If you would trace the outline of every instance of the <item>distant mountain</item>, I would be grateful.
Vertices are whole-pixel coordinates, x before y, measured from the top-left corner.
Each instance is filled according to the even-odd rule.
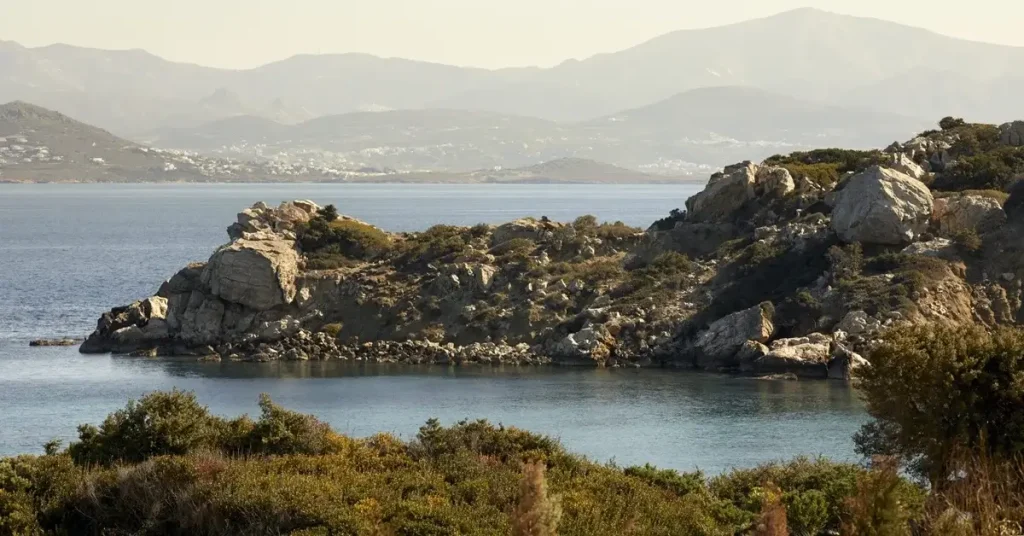
[[[880,20],[839,15],[814,9],[799,9],[770,17],[714,28],[673,32],[620,52],[598,55],[582,61],[573,60],[537,73],[524,84],[475,89],[438,102],[439,106],[461,103],[466,107],[564,120],[580,120],[614,113],[619,110],[643,106],[690,89],[717,86],[754,86],[792,96],[842,104],[854,104],[843,99],[848,90],[880,82],[919,69],[938,65],[983,85],[1024,71],[1024,48],[977,43],[943,36],[928,31]],[[912,97],[924,103],[934,99],[927,85]],[[997,92],[992,106],[1016,104]],[[972,118],[986,109],[965,107],[961,113]],[[893,87],[885,96],[898,97],[903,88]],[[516,98],[521,89],[526,91],[524,98]]]
[[[70,181],[121,180],[128,178],[123,172],[128,169],[134,170],[131,175],[140,179],[172,171],[167,177],[186,178],[188,173],[167,167],[166,160],[142,147],[117,137],[104,130],[81,123],[59,113],[22,102],[13,102],[0,107],[0,180]]]
[[[115,182],[166,181],[266,181],[335,180],[344,174],[338,171],[306,165],[296,166],[248,163],[229,159],[203,157],[194,153],[156,149],[122,139],[102,129],[80,122],[60,113],[28,103],[17,101],[0,106],[0,182]]]
[[[933,125],[934,121],[905,115],[876,111],[869,108],[831,105],[787,96],[751,87],[714,87],[687,91],[650,105],[617,113],[597,120],[585,122],[582,126],[593,131],[603,131],[619,139],[633,139],[638,142],[677,145],[684,142],[705,144],[717,140],[736,140],[755,144],[828,145],[848,147],[875,147],[893,139],[902,139]]]
[[[395,169],[377,169],[336,163],[312,162],[310,158],[298,158],[295,162],[272,158],[243,161],[235,158],[209,157],[186,151],[157,149],[122,139],[106,131],[75,120],[63,114],[23,102],[11,102],[0,107],[0,182],[98,182],[234,181],[401,182],[663,182],[677,179],[671,177],[655,176],[581,159],[567,159],[516,169],[493,168],[463,173],[442,171],[401,172]],[[466,112],[425,111],[416,113],[416,120],[402,113],[360,114],[314,120],[297,127],[286,126],[264,119],[242,116],[219,121],[208,129],[232,137],[259,130],[268,138],[294,129],[312,135],[335,124],[348,128],[371,128],[369,116],[380,116],[402,126],[396,137],[408,136],[422,126],[438,121],[448,124],[458,123],[470,130],[477,128],[477,134],[469,134],[466,139],[477,139],[495,124],[505,124],[513,129],[531,124],[546,125],[542,120],[524,119],[519,126],[509,124],[511,118]],[[469,159],[448,146],[455,159]],[[371,148],[370,153],[381,153],[380,148]]]
[[[287,122],[367,110],[460,109],[569,122],[587,121],[652,104],[693,89],[724,86],[756,87],[790,97],[934,119],[953,113],[977,120],[994,120],[1020,114],[1021,100],[1015,93],[1024,72],[1024,48],[969,42],[894,23],[834,14],[812,9],[800,9],[770,17],[714,28],[672,32],[623,51],[566,62],[549,69],[534,68],[493,70],[465,68],[361,54],[301,55],[250,70],[224,70],[170,62],[142,51],[105,51],[61,45],[30,49],[11,42],[0,42],[0,101],[20,99],[60,110],[123,135],[135,135],[165,127],[189,127],[236,115],[255,115]]]
[[[251,116],[232,117],[189,129],[163,129],[141,139],[153,145],[245,159],[321,160],[332,167],[386,169],[404,172],[518,168],[565,157],[599,160],[623,167],[670,175],[700,174],[741,159],[756,159],[797,149],[823,146],[878,147],[933,126],[933,121],[857,108],[826,105],[753,88],[723,87],[692,90],[654,104],[582,123],[559,123],[527,117],[457,110],[437,109],[355,113],[324,117],[290,126]]]

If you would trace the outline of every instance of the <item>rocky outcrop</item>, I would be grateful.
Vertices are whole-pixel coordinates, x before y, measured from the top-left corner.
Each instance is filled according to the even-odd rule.
[[[927,176],[927,172],[903,152],[889,155],[888,160],[885,164],[885,167],[897,171],[917,180],[922,180]]]
[[[1002,144],[1010,146],[1019,147],[1024,146],[1024,121],[1015,121],[1001,125],[999,129],[1000,131],[1000,140]]]
[[[492,246],[496,246],[518,238],[536,241],[542,240],[546,237],[551,236],[554,230],[564,228],[564,224],[530,218],[524,218],[501,225],[495,228],[492,233],[490,242]]]
[[[772,166],[762,166],[757,169],[755,191],[756,195],[760,197],[764,196],[778,198],[785,197],[796,190],[796,183],[788,170],[782,167]]]
[[[950,240],[945,238],[938,238],[924,242],[917,242],[908,246],[900,252],[908,255],[918,255],[952,260],[958,258],[958,255],[955,244]]]
[[[832,227],[844,242],[896,245],[910,243],[927,230],[933,207],[933,196],[923,183],[897,171],[875,166],[848,179],[844,188],[836,195],[832,217]]]
[[[1020,317],[1022,268],[1010,243],[1020,232],[1015,222],[1007,222],[998,201],[985,196],[942,193],[938,202],[920,179],[950,164],[956,134],[941,132],[890,148],[887,153],[839,152],[841,161],[816,162],[837,156],[829,151],[771,159],[787,167],[741,163],[713,176],[704,190],[644,232],[621,225],[597,225],[583,218],[572,224],[527,218],[496,226],[446,227],[430,233],[393,233],[323,221],[334,214],[306,201],[285,202],[274,209],[260,202],[240,213],[229,231],[232,241],[214,252],[207,262],[190,264],[165,282],[155,296],[103,314],[82,352],[116,351],[139,355],[185,355],[244,361],[337,359],[380,362],[549,364],[603,366],[675,366],[772,376],[853,379],[885,329],[909,323],[1014,323]],[[984,232],[984,248],[968,248],[964,230]]]
[[[298,273],[299,258],[294,241],[276,239],[264,240],[239,239],[217,251],[210,259],[201,276],[201,282],[209,288],[211,294],[227,302],[240,304],[257,311],[261,311],[292,302],[296,295],[295,279]]]
[[[321,209],[316,203],[306,200],[295,200],[281,203],[278,208],[272,208],[264,202],[259,202],[237,214],[237,221],[228,227],[228,235],[233,240],[245,238],[258,239],[274,235],[278,235],[293,239],[296,226],[309,221]]]
[[[793,374],[799,377],[849,380],[854,378],[858,369],[870,365],[863,357],[850,350],[835,337],[818,333],[812,333],[805,337],[781,339],[772,342],[765,352],[752,359],[743,360],[741,371],[761,375]]]
[[[727,167],[723,172],[714,174],[703,191],[695,195],[686,201],[688,221],[702,223],[726,222],[749,200],[755,198],[755,188],[758,168],[750,162],[746,162]]]
[[[951,237],[961,232],[970,231],[985,233],[997,229],[1006,223],[1007,217],[999,200],[993,198],[976,195],[957,195],[957,196],[935,200],[932,218],[943,236]]]
[[[32,347],[56,347],[75,346],[82,343],[83,339],[65,338],[58,339],[38,339],[30,341],[29,346]]]
[[[731,367],[738,365],[737,355],[749,341],[764,343],[770,339],[774,331],[772,320],[773,311],[770,304],[764,304],[731,314],[710,324],[707,329],[698,334],[693,344],[696,365],[701,368]]]

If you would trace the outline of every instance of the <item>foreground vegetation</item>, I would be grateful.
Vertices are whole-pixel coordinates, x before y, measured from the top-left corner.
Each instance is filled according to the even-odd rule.
[[[450,534],[585,535],[605,534],[722,535],[734,534],[792,535],[1000,535],[1019,534],[1024,512],[1024,428],[1019,422],[1024,412],[1024,333],[1008,330],[990,333],[980,329],[911,327],[892,330],[873,357],[874,368],[864,376],[864,394],[874,419],[857,438],[859,448],[874,459],[870,467],[806,459],[735,471],[714,477],[654,468],[606,466],[567,452],[552,438],[478,421],[444,427],[432,420],[408,443],[386,434],[358,440],[340,435],[314,417],[285,410],[262,396],[260,417],[216,418],[187,392],[153,393],[115,413],[98,426],[81,425],[78,440],[65,449],[49,443],[44,456],[24,456],[0,460],[0,534],[291,534],[314,535],[367,534],[423,535]]]

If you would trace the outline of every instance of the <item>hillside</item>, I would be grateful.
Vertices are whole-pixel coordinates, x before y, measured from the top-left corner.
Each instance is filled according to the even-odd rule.
[[[837,105],[860,105],[888,112],[931,118],[953,113],[992,122],[1021,108],[1012,90],[1024,65],[1024,48],[971,42],[885,21],[839,15],[812,9],[802,9],[721,27],[672,32],[623,51],[566,62],[552,68],[485,70],[358,54],[301,55],[253,69],[234,71],[170,62],[140,50],[108,51],[60,45],[30,49],[13,42],[0,42],[0,101],[23,100],[59,110],[122,135],[133,135],[169,126],[188,127],[242,113],[292,122],[308,118],[370,110],[452,108],[565,121],[585,121],[652,104],[688,90],[716,86],[748,86]],[[973,87],[965,87],[971,97],[949,108],[947,79],[971,80]],[[291,111],[275,116],[278,99]],[[934,73],[923,77],[909,76],[923,69]],[[225,100],[210,98],[218,94],[235,96]]]
[[[75,120],[60,113],[22,102],[13,102],[0,107],[0,181],[7,182],[281,181],[382,182],[607,182],[626,183],[674,181],[679,177],[652,175],[577,158],[569,158],[543,164],[546,148],[526,152],[515,140],[549,135],[556,126],[545,121],[457,111],[433,110],[409,112],[362,113],[313,120],[294,127],[251,116],[228,118],[206,126],[201,135],[193,131],[188,139],[199,145],[227,140],[240,140],[223,154],[257,156],[243,159],[221,155],[204,156],[192,151],[161,149],[124,140],[106,131]],[[258,157],[276,144],[300,148],[284,156]],[[495,167],[494,162],[522,162],[521,166],[510,168]],[[365,163],[371,156],[376,164],[394,162],[395,166],[368,167]],[[334,147],[347,147],[352,153],[333,153]],[[334,139],[332,131],[347,133],[345,138]],[[182,131],[168,130],[169,134],[183,136]],[[485,171],[448,171],[468,168]]]
[[[138,180],[157,178],[172,180],[190,179],[198,175],[195,170],[185,167],[177,169],[170,156],[151,152],[146,148],[119,138],[104,130],[81,123],[59,113],[22,102],[13,102],[0,107],[0,180],[67,181],[96,181],[133,179]]]
[[[0,182],[89,182],[196,181],[284,181],[337,179],[337,172],[305,165],[289,165],[278,163],[253,163],[221,158],[209,158],[185,151],[157,149],[122,139],[104,130],[80,122],[60,113],[20,101],[0,105]]]
[[[317,118],[297,125],[285,125],[254,116],[238,116],[187,129],[162,129],[140,139],[154,145],[242,159],[313,160],[337,168],[394,170],[406,173],[427,171],[456,173],[485,168],[518,168],[563,158],[580,158],[604,161],[617,166],[668,175],[702,173],[742,158],[763,158],[783,151],[820,146],[871,147],[890,143],[931,126],[931,121],[861,108],[832,106],[748,87],[716,87],[688,91],[654,104],[583,123],[558,123],[527,117],[447,109],[364,112]]]

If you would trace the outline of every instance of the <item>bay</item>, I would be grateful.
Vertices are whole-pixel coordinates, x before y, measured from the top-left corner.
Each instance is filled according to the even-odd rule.
[[[301,184],[177,185],[0,185],[0,455],[40,452],[42,443],[53,438],[72,439],[77,423],[97,422],[130,399],[156,389],[191,389],[217,414],[255,413],[258,393],[267,392],[286,407],[315,414],[343,432],[361,436],[388,431],[409,439],[428,418],[436,417],[447,423],[482,418],[558,437],[570,449],[600,460],[623,464],[646,463],[686,470],[699,468],[712,473],[800,455],[822,455],[855,461],[851,435],[867,418],[854,389],[836,382],[768,382],[683,371],[383,366],[338,363],[204,364],[180,360],[155,360],[79,355],[75,348],[27,349],[30,338],[86,335],[102,311],[154,293],[159,284],[187,262],[204,259],[227,238],[225,229],[239,210],[260,199],[273,204],[285,199],[308,198],[393,231],[421,230],[435,224],[498,223],[526,215],[569,221],[584,213],[643,227],[667,214],[700,188],[695,185],[318,185]]]

